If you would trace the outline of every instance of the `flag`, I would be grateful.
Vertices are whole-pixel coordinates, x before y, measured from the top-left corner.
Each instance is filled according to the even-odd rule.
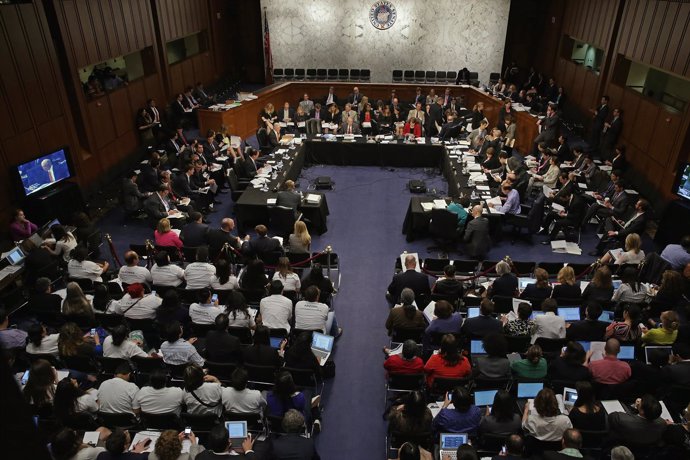
[[[273,84],[273,68],[269,28],[267,17],[266,8],[264,8],[264,43],[265,65],[265,78],[266,84]]]

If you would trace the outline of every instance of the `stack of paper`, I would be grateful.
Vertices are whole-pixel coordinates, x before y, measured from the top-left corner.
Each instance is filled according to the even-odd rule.
[[[415,258],[416,262],[415,270],[418,272],[421,272],[420,263],[420,259],[418,253],[414,252],[415,253],[404,253],[400,255],[401,266],[404,268],[405,266],[405,258],[409,256],[413,256]]]
[[[429,212],[434,208],[434,204],[430,202],[421,202],[420,205],[421,205],[424,212]]]
[[[447,205],[445,200],[441,199],[437,199],[433,201],[433,207],[436,209],[446,209]]]
[[[266,201],[268,206],[272,206],[276,205],[277,201],[277,198],[267,198],[267,200]]]
[[[571,242],[567,242],[564,240],[555,240],[551,241],[551,245],[553,252],[558,253],[564,253],[576,255],[581,255],[582,251],[580,247],[575,243]]]
[[[313,204],[317,204],[319,203],[321,199],[321,195],[315,194],[308,194],[306,197],[307,204],[308,203]]]

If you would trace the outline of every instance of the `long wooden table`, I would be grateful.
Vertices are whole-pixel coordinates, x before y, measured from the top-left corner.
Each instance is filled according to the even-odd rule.
[[[208,129],[219,130],[223,126],[227,127],[230,133],[244,138],[255,134],[258,127],[258,115],[267,103],[272,103],[277,112],[287,100],[294,109],[306,92],[314,102],[323,101],[330,87],[334,86],[334,91],[342,106],[355,85],[360,88],[360,93],[368,97],[373,106],[378,99],[389,102],[391,98],[391,90],[395,89],[396,94],[402,105],[414,99],[416,87],[421,87],[424,94],[428,94],[430,89],[435,89],[437,95],[443,95],[446,87],[451,88],[451,95],[464,97],[464,105],[470,109],[478,101],[484,102],[484,113],[491,126],[495,126],[498,120],[498,113],[504,102],[473,87],[464,87],[453,85],[426,85],[387,83],[297,82],[287,82],[267,87],[256,92],[257,100],[242,102],[242,105],[226,111],[220,112],[204,109],[198,111],[200,132],[205,133]],[[532,150],[532,143],[538,132],[537,119],[527,112],[515,112],[516,134],[515,148],[524,155]]]

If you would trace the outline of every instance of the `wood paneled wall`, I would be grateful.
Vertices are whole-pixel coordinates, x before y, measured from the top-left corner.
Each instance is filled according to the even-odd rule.
[[[595,46],[606,51],[611,40],[612,32],[620,2],[620,0],[578,0],[568,2],[563,23],[563,33]]]
[[[666,70],[690,78],[690,9],[690,2],[668,1],[626,0],[617,47],[617,52],[633,60]]]
[[[161,37],[164,43],[208,29],[209,25],[209,13],[207,0],[155,0],[159,23]]]
[[[40,3],[32,4],[3,5],[0,9],[0,60],[2,67],[0,74],[0,158],[0,220],[6,223],[10,208],[20,205],[18,198],[15,194],[9,171],[10,167],[65,145],[72,146],[75,138],[66,94],[62,85],[57,57],[43,8]],[[79,171],[79,162],[75,164]],[[72,150],[73,157],[76,152]]]

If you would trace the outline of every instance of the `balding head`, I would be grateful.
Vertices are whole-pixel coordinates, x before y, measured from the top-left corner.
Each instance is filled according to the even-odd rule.
[[[124,257],[125,261],[128,266],[135,266],[137,265],[139,260],[138,255],[135,251],[130,250],[125,253]]]
[[[564,433],[562,439],[562,444],[563,448],[580,449],[582,446],[582,436],[580,432],[576,429],[567,429]]]
[[[416,258],[412,255],[407,255],[405,258],[405,268],[409,270],[410,269],[415,269],[416,267]]]
[[[605,354],[609,356],[613,356],[615,357],[619,354],[620,350],[620,343],[617,339],[613,338],[609,338],[611,339],[608,339],[605,345]]]
[[[234,223],[233,219],[227,217],[222,219],[221,224],[221,228],[226,231],[232,231],[234,228]]]

